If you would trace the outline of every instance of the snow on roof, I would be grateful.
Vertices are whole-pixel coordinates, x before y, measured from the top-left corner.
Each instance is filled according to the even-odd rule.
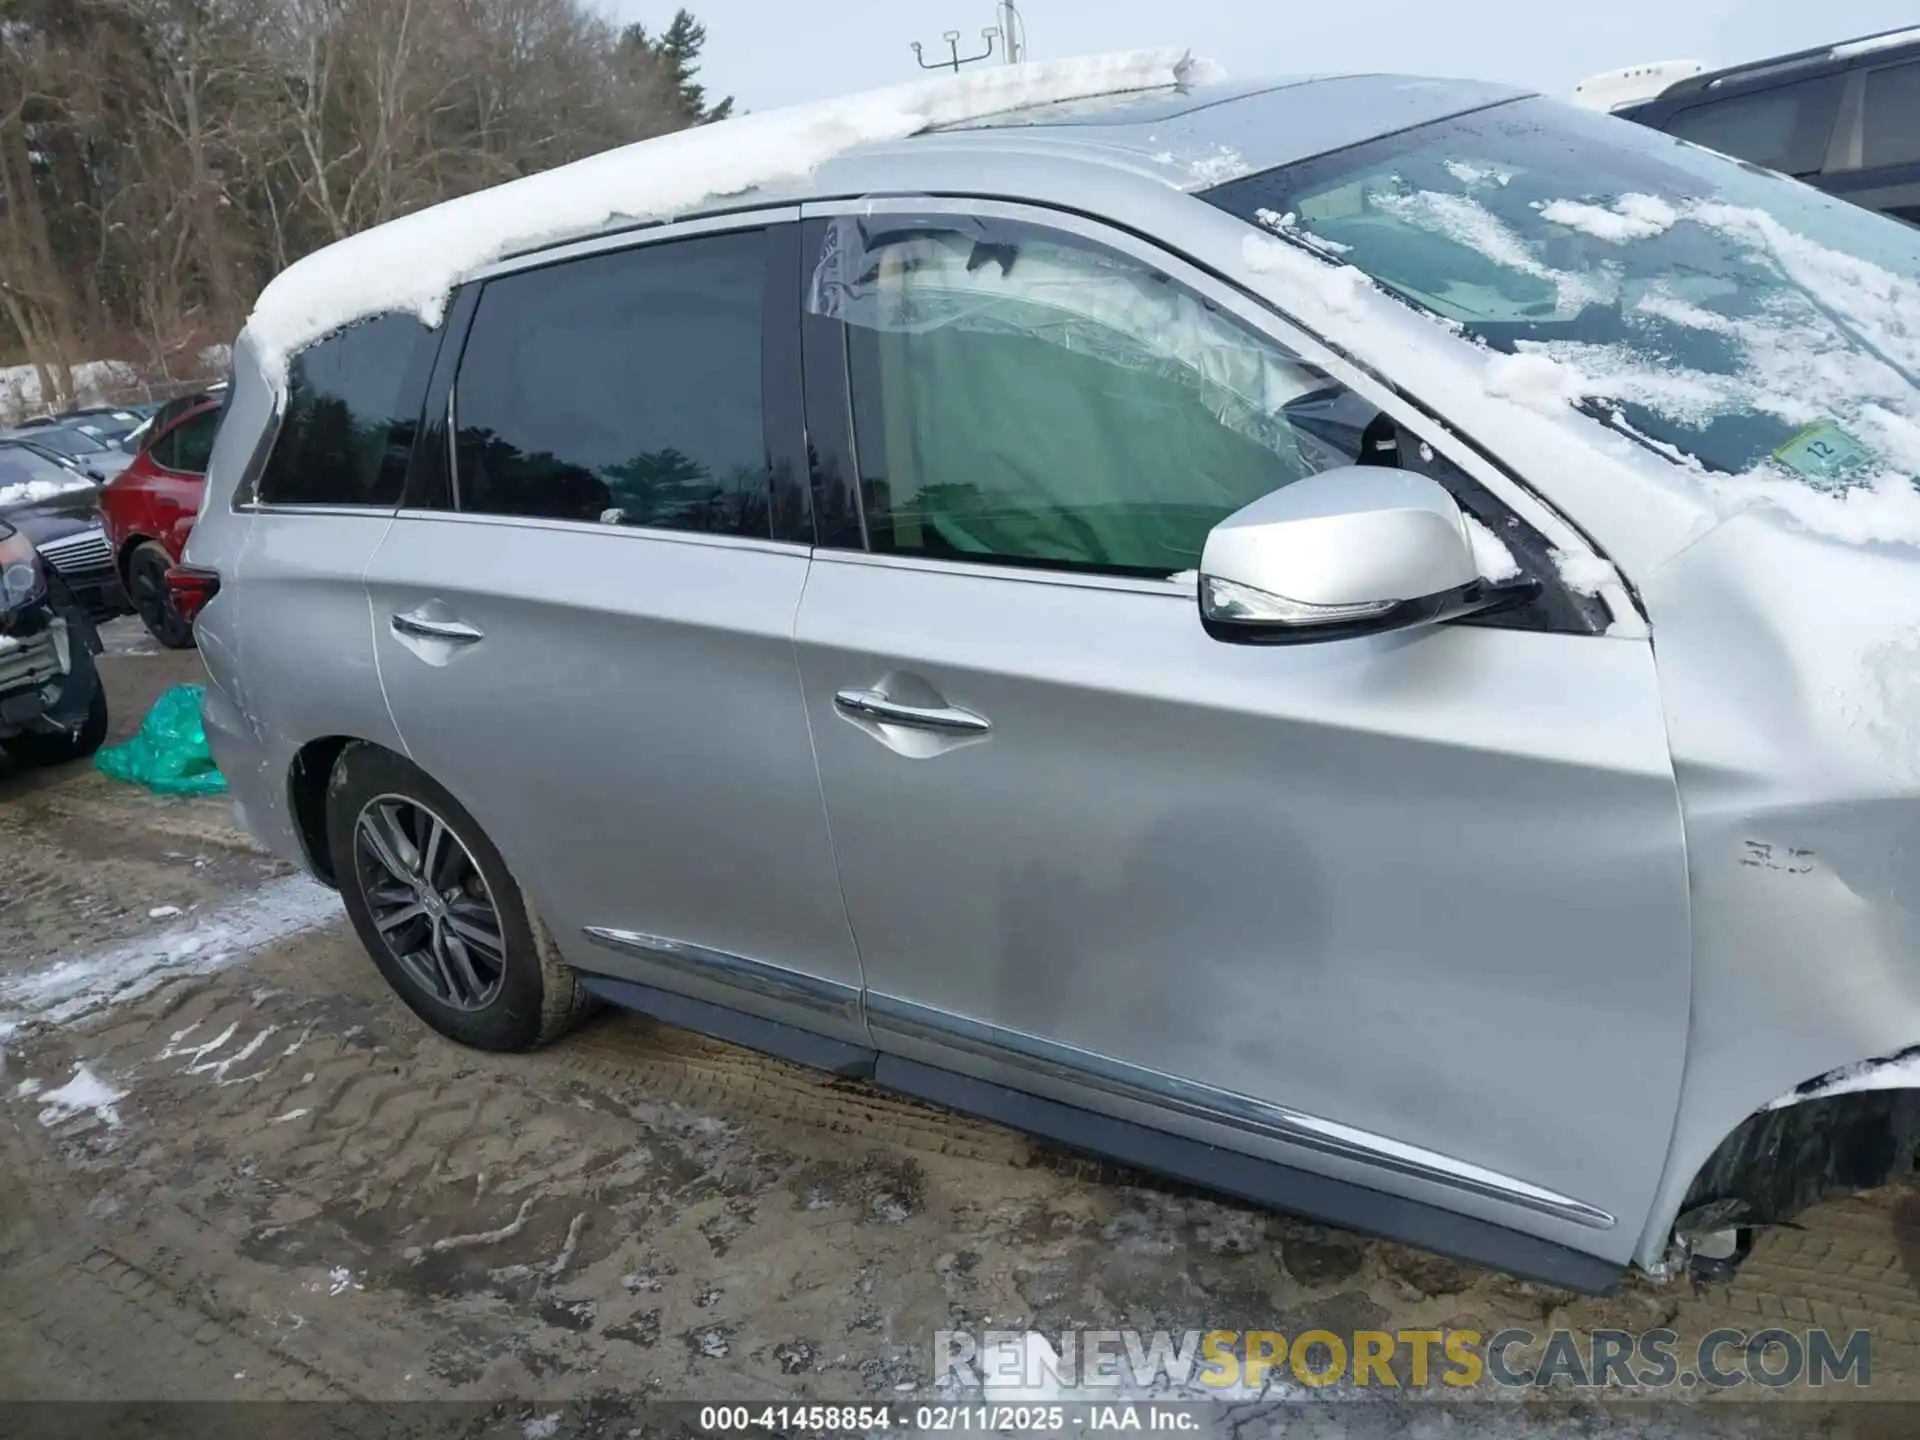
[[[940,79],[907,83],[850,97],[755,113],[646,140],[445,202],[360,232],[303,258],[278,275],[261,294],[246,328],[274,385],[283,383],[286,358],[334,329],[383,312],[410,312],[436,326],[455,285],[508,254],[591,234],[620,221],[665,218],[718,198],[803,178],[833,156],[858,144],[903,139],[931,127],[1059,101],[1167,87],[1218,78],[1218,69],[1182,50],[1143,50],[983,69]]]

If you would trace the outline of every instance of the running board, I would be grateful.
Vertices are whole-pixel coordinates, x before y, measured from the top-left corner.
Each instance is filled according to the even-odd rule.
[[[1584,1293],[1606,1294],[1618,1283],[1623,1266],[1577,1250],[1473,1217],[1191,1139],[828,1037],[797,1027],[625,979],[578,971],[578,980],[589,992],[621,1008],[840,1076],[871,1080],[877,1086],[1283,1212],[1378,1236]]]
[[[876,1085],[1287,1213],[1370,1234],[1584,1293],[1610,1293],[1624,1267],[1572,1248],[1465,1215],[1208,1144],[891,1055],[880,1054],[872,1079]]]

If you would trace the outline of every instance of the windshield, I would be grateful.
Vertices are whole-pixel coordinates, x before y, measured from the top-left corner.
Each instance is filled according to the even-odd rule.
[[[98,453],[106,449],[105,445],[90,437],[75,430],[62,427],[47,427],[37,430],[32,437],[34,443],[72,458]]]
[[[1532,98],[1440,122],[1222,186],[1203,197],[1279,237],[1350,265],[1469,338],[1518,359],[1493,372],[1503,392],[1531,404],[1576,406],[1673,458],[1721,472],[1787,474],[1822,489],[1845,489],[1920,470],[1920,232],[1785,178],[1627,122]]]

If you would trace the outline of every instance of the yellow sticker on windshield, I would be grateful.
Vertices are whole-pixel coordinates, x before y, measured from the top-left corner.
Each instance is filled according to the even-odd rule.
[[[1773,452],[1773,458],[1804,476],[1814,479],[1831,479],[1862,467],[1873,459],[1873,452],[1832,421],[1822,421],[1803,430]]]

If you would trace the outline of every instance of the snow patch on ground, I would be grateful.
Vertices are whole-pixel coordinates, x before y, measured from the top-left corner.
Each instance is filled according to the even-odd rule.
[[[0,366],[0,426],[9,426],[52,409],[56,397],[44,391],[39,370],[32,364]],[[138,384],[139,376],[134,366],[122,361],[98,360],[73,365],[70,372],[75,404],[100,403],[112,390],[122,390]]]
[[[42,969],[0,976],[0,1023],[64,1026],[108,1007],[143,997],[174,978],[215,972],[243,960],[248,954],[296,934],[328,924],[342,915],[338,895],[305,876],[290,876],[266,884],[241,902],[155,933],[75,957],[58,960]]]
[[[649,139],[452,200],[348,237],[295,263],[271,282],[259,298],[247,328],[271,379],[281,384],[288,356],[343,325],[381,313],[407,311],[436,326],[453,286],[501,256],[601,230],[616,222],[669,217],[718,198],[802,179],[833,156],[863,143],[901,140],[935,126],[1041,104],[1149,89],[1213,78],[1218,71],[1182,50],[1145,50],[983,69],[942,79],[914,82],[843,99],[750,114]]]
[[[45,1091],[37,1097],[40,1105],[39,1122],[44,1127],[53,1127],[83,1115],[92,1115],[99,1122],[111,1128],[121,1123],[116,1103],[125,1097],[127,1091],[115,1089],[98,1078],[84,1064],[76,1065],[73,1077],[64,1085],[56,1089]]]

